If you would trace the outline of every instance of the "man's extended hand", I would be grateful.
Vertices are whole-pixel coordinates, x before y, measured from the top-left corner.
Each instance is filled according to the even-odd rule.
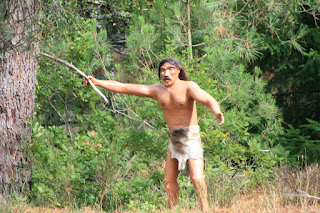
[[[91,80],[94,85],[96,85],[96,81],[98,81],[92,76],[88,76],[88,79]],[[90,84],[84,76],[83,78],[83,82],[86,86],[90,86]]]
[[[223,113],[219,112],[221,113],[217,113],[216,116],[217,120],[220,126],[221,125],[224,123],[224,118]]]

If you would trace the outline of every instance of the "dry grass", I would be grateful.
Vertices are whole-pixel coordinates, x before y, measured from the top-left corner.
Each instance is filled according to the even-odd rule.
[[[250,212],[280,212],[278,213],[287,212],[304,212],[308,213],[315,212],[320,212],[320,168],[318,164],[312,164],[314,165],[308,166],[304,169],[298,169],[287,167],[278,168],[275,174],[275,179],[272,184],[268,184],[259,189],[256,189],[252,192],[244,194],[240,193],[233,198],[231,203],[228,207],[214,206],[211,207],[210,212],[241,212],[245,213]],[[313,195],[313,199],[309,197]]]
[[[296,197],[293,202],[289,197],[277,193],[277,189],[273,191],[256,191],[248,194],[235,196],[232,203],[230,206],[211,206],[209,212],[226,213],[258,213],[260,212],[281,213],[285,212],[290,213],[316,213],[320,212],[320,207],[319,202],[314,202],[308,198],[304,198],[297,202]],[[42,207],[30,208],[31,207],[13,211],[10,212],[38,213],[59,213],[72,212],[95,213],[100,213],[101,211],[88,208],[80,209],[76,210],[72,208],[58,209]],[[193,213],[197,213],[201,211],[195,208],[190,210],[182,209],[178,209],[175,211],[160,211],[158,212]],[[116,213],[124,213],[123,211],[113,212]]]
[[[229,204],[219,205],[216,200],[212,199],[209,212],[226,213],[263,213],[280,213],[284,212],[293,213],[315,213],[320,212],[320,168],[318,164],[314,164],[303,169],[295,169],[288,167],[279,167],[274,175],[275,179],[272,184],[267,184],[258,189],[252,190],[249,192],[239,192],[231,198]],[[57,213],[72,212],[95,213],[103,212],[94,208],[85,208],[79,209],[71,208],[57,209],[42,207],[33,208],[24,202],[21,202],[15,205],[8,205],[6,209],[0,206],[0,212],[13,212],[36,213]],[[191,209],[178,208],[174,211],[164,210],[157,212],[169,212],[176,213],[180,212],[189,213],[197,213],[201,211],[195,207]],[[314,196],[313,198],[307,197],[307,194]],[[123,213],[123,211],[112,212],[115,213]]]

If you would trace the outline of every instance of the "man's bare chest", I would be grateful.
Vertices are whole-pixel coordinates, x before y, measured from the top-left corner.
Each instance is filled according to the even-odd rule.
[[[164,91],[159,95],[157,100],[162,109],[180,109],[185,107],[191,104],[191,100],[190,99],[187,95],[187,92],[184,90],[178,90],[174,91]]]

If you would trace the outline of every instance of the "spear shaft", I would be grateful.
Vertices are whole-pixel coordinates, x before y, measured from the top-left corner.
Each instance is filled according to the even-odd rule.
[[[40,52],[40,54],[44,56],[52,59],[59,62],[64,64],[73,69],[86,79],[92,87],[106,102],[107,103],[108,103],[108,99],[105,96],[93,83],[88,77],[88,76],[76,67],[70,63],[67,62],[54,56],[50,55],[46,53]]]

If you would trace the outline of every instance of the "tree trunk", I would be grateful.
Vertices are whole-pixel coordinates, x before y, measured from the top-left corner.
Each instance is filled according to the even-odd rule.
[[[27,148],[31,141],[32,125],[35,96],[35,87],[37,64],[36,53],[40,51],[38,43],[34,38],[36,34],[36,26],[39,4],[38,0],[6,0],[1,3],[0,15],[5,21],[1,24],[0,35],[0,111],[0,199],[9,195],[13,192],[25,192],[30,187],[31,173],[30,160],[27,153]]]
[[[188,26],[188,44],[189,56],[189,60],[192,60],[193,59],[192,44],[191,26],[191,15],[190,0],[187,0],[187,10]]]

